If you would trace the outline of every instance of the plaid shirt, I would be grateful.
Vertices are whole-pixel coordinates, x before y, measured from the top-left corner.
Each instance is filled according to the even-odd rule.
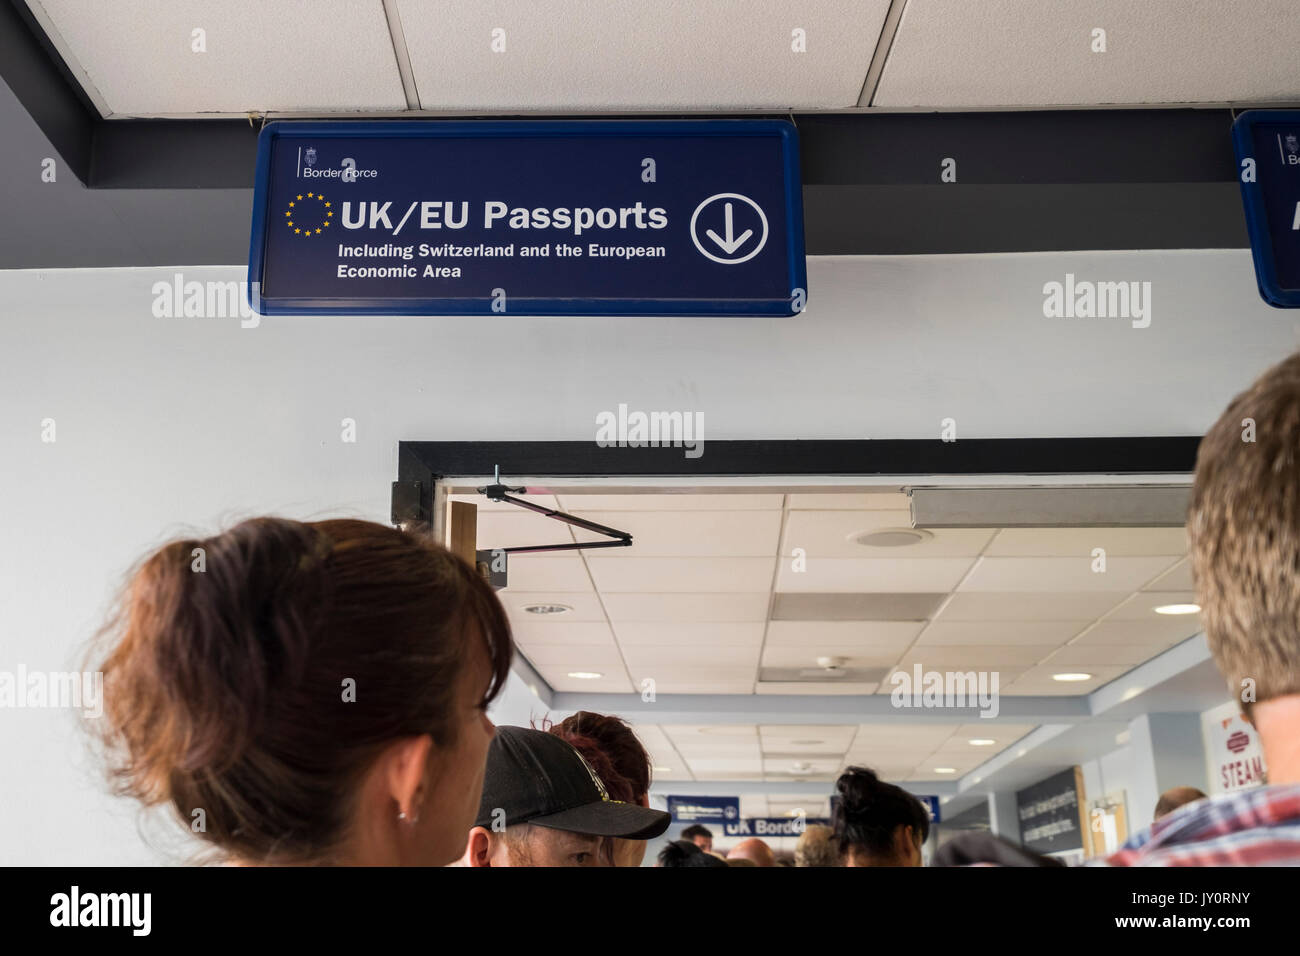
[[[1181,807],[1130,839],[1121,849],[1100,864],[1114,866],[1300,866],[1300,784],[1265,786],[1246,791],[1224,794]]]

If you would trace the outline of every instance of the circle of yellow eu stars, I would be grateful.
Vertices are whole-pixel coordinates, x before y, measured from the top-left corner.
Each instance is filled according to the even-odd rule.
[[[322,194],[311,192],[304,194],[298,194],[295,200],[289,202],[289,208],[285,213],[287,226],[293,229],[294,234],[308,237],[321,234],[323,229],[328,228],[333,216],[332,203],[326,201]],[[320,219],[316,225],[305,222],[304,219]],[[309,207],[315,205],[316,216],[312,215]]]

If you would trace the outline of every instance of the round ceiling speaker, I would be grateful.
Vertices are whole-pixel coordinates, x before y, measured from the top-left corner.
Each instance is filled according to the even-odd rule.
[[[901,528],[883,528],[872,531],[860,533],[850,536],[850,540],[863,546],[884,548],[901,547],[909,546],[918,544],[933,537],[932,533],[921,529]]]

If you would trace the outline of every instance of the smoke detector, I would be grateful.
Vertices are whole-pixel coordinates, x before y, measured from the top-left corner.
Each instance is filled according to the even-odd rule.
[[[846,662],[846,658],[838,657],[823,656],[815,659],[819,670],[815,671],[810,669],[803,672],[811,677],[819,677],[836,679],[843,678],[848,672],[843,666]]]

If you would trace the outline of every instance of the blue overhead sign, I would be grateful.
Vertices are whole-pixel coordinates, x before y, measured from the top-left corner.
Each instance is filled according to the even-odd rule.
[[[1271,305],[1288,308],[1300,308],[1300,111],[1252,110],[1241,114],[1233,124],[1233,138],[1255,270],[1261,295]]]
[[[259,139],[249,270],[250,305],[261,314],[321,313],[539,315],[790,315],[802,310],[807,296],[797,135],[791,123],[779,120],[278,122],[266,125]]]
[[[669,795],[667,799],[667,808],[674,822],[683,824],[704,823],[722,823],[739,819],[739,797],[681,796]]]
[[[800,836],[809,825],[831,825],[828,819],[785,816],[787,817],[766,817],[746,818],[724,823],[724,835],[728,837],[767,837]]]

